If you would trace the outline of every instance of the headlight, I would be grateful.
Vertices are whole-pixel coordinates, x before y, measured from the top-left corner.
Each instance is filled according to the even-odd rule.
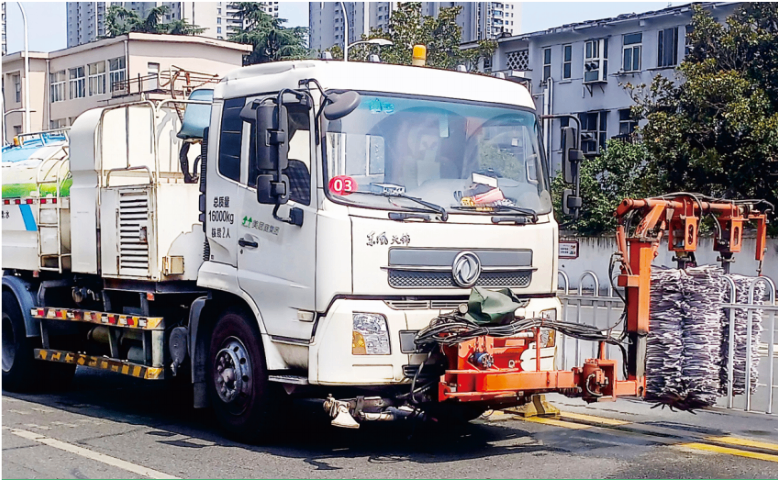
[[[390,354],[390,350],[389,335],[385,315],[369,313],[353,313],[352,354],[357,355],[386,355]]]
[[[540,347],[542,348],[551,347],[555,346],[555,341],[556,331],[551,329],[545,328],[541,328],[540,333]],[[556,309],[549,309],[549,310],[540,311],[541,319],[555,321],[557,312]]]

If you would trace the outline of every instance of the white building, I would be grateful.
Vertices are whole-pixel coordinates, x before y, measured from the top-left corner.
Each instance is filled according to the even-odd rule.
[[[175,20],[184,19],[190,23],[206,29],[202,36],[220,39],[225,39],[234,32],[235,28],[241,26],[241,21],[237,16],[237,4],[233,2],[67,2],[67,26],[68,48],[97,40],[104,37],[106,33],[105,21],[108,8],[112,5],[121,5],[138,13],[141,18],[147,16],[150,10],[156,6],[165,5],[171,9],[161,21],[165,23]],[[278,17],[278,2],[259,2],[263,10],[274,17]]]
[[[462,11],[457,18],[457,22],[462,28],[462,43],[480,40],[497,38],[502,35],[512,36],[519,33],[521,20],[521,4],[517,2],[422,2],[422,15],[436,16],[442,8],[461,6]],[[345,32],[343,14],[340,2],[310,2],[309,7],[309,47],[315,51],[323,51],[337,44],[343,48]],[[371,29],[387,29],[391,12],[397,8],[398,2],[344,2],[348,19],[349,44],[359,40],[361,36],[369,34]]]

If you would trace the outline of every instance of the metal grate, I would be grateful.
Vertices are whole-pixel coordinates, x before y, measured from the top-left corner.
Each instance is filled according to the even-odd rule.
[[[148,243],[149,205],[148,192],[144,190],[131,190],[120,193],[119,204],[119,274],[149,275],[149,247]]]
[[[385,303],[391,308],[395,310],[425,310],[429,309],[438,310],[453,310],[458,308],[462,304],[466,304],[468,300],[467,298],[462,298],[458,300],[385,300]]]
[[[527,49],[515,51],[506,53],[506,65],[509,70],[525,71],[529,71],[529,52],[528,48]]]
[[[398,288],[461,288],[454,281],[450,272],[432,272],[389,270],[389,283],[391,287]],[[532,271],[521,271],[519,272],[486,272],[482,273],[476,284],[477,286],[492,287],[510,287],[523,288],[529,286],[531,279]]]

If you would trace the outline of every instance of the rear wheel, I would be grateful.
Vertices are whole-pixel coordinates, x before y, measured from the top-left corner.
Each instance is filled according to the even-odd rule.
[[[9,391],[51,390],[64,388],[71,382],[76,366],[67,364],[59,364],[34,360],[34,348],[40,348],[40,337],[27,337],[23,315],[16,298],[11,292],[5,291],[2,295],[2,372],[3,388]]]
[[[273,433],[274,427],[279,416],[278,409],[282,392],[279,386],[269,382],[261,344],[260,334],[255,321],[241,311],[229,310],[222,314],[215,327],[211,339],[209,351],[208,374],[209,395],[219,422],[227,431],[244,441],[255,441],[269,438]]]

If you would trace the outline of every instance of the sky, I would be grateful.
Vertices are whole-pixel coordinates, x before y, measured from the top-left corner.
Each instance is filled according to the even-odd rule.
[[[602,2],[561,2],[545,1],[543,2],[522,2],[522,32],[526,33],[575,22],[616,16],[623,13],[638,13],[668,7],[668,2],[636,2],[624,1]],[[29,49],[33,51],[51,51],[66,48],[66,2],[22,2],[27,13],[29,29]],[[20,12],[16,2],[7,2],[7,31],[8,53],[23,50],[23,30]],[[308,26],[308,2],[279,2],[279,16],[288,20],[286,26]]]

